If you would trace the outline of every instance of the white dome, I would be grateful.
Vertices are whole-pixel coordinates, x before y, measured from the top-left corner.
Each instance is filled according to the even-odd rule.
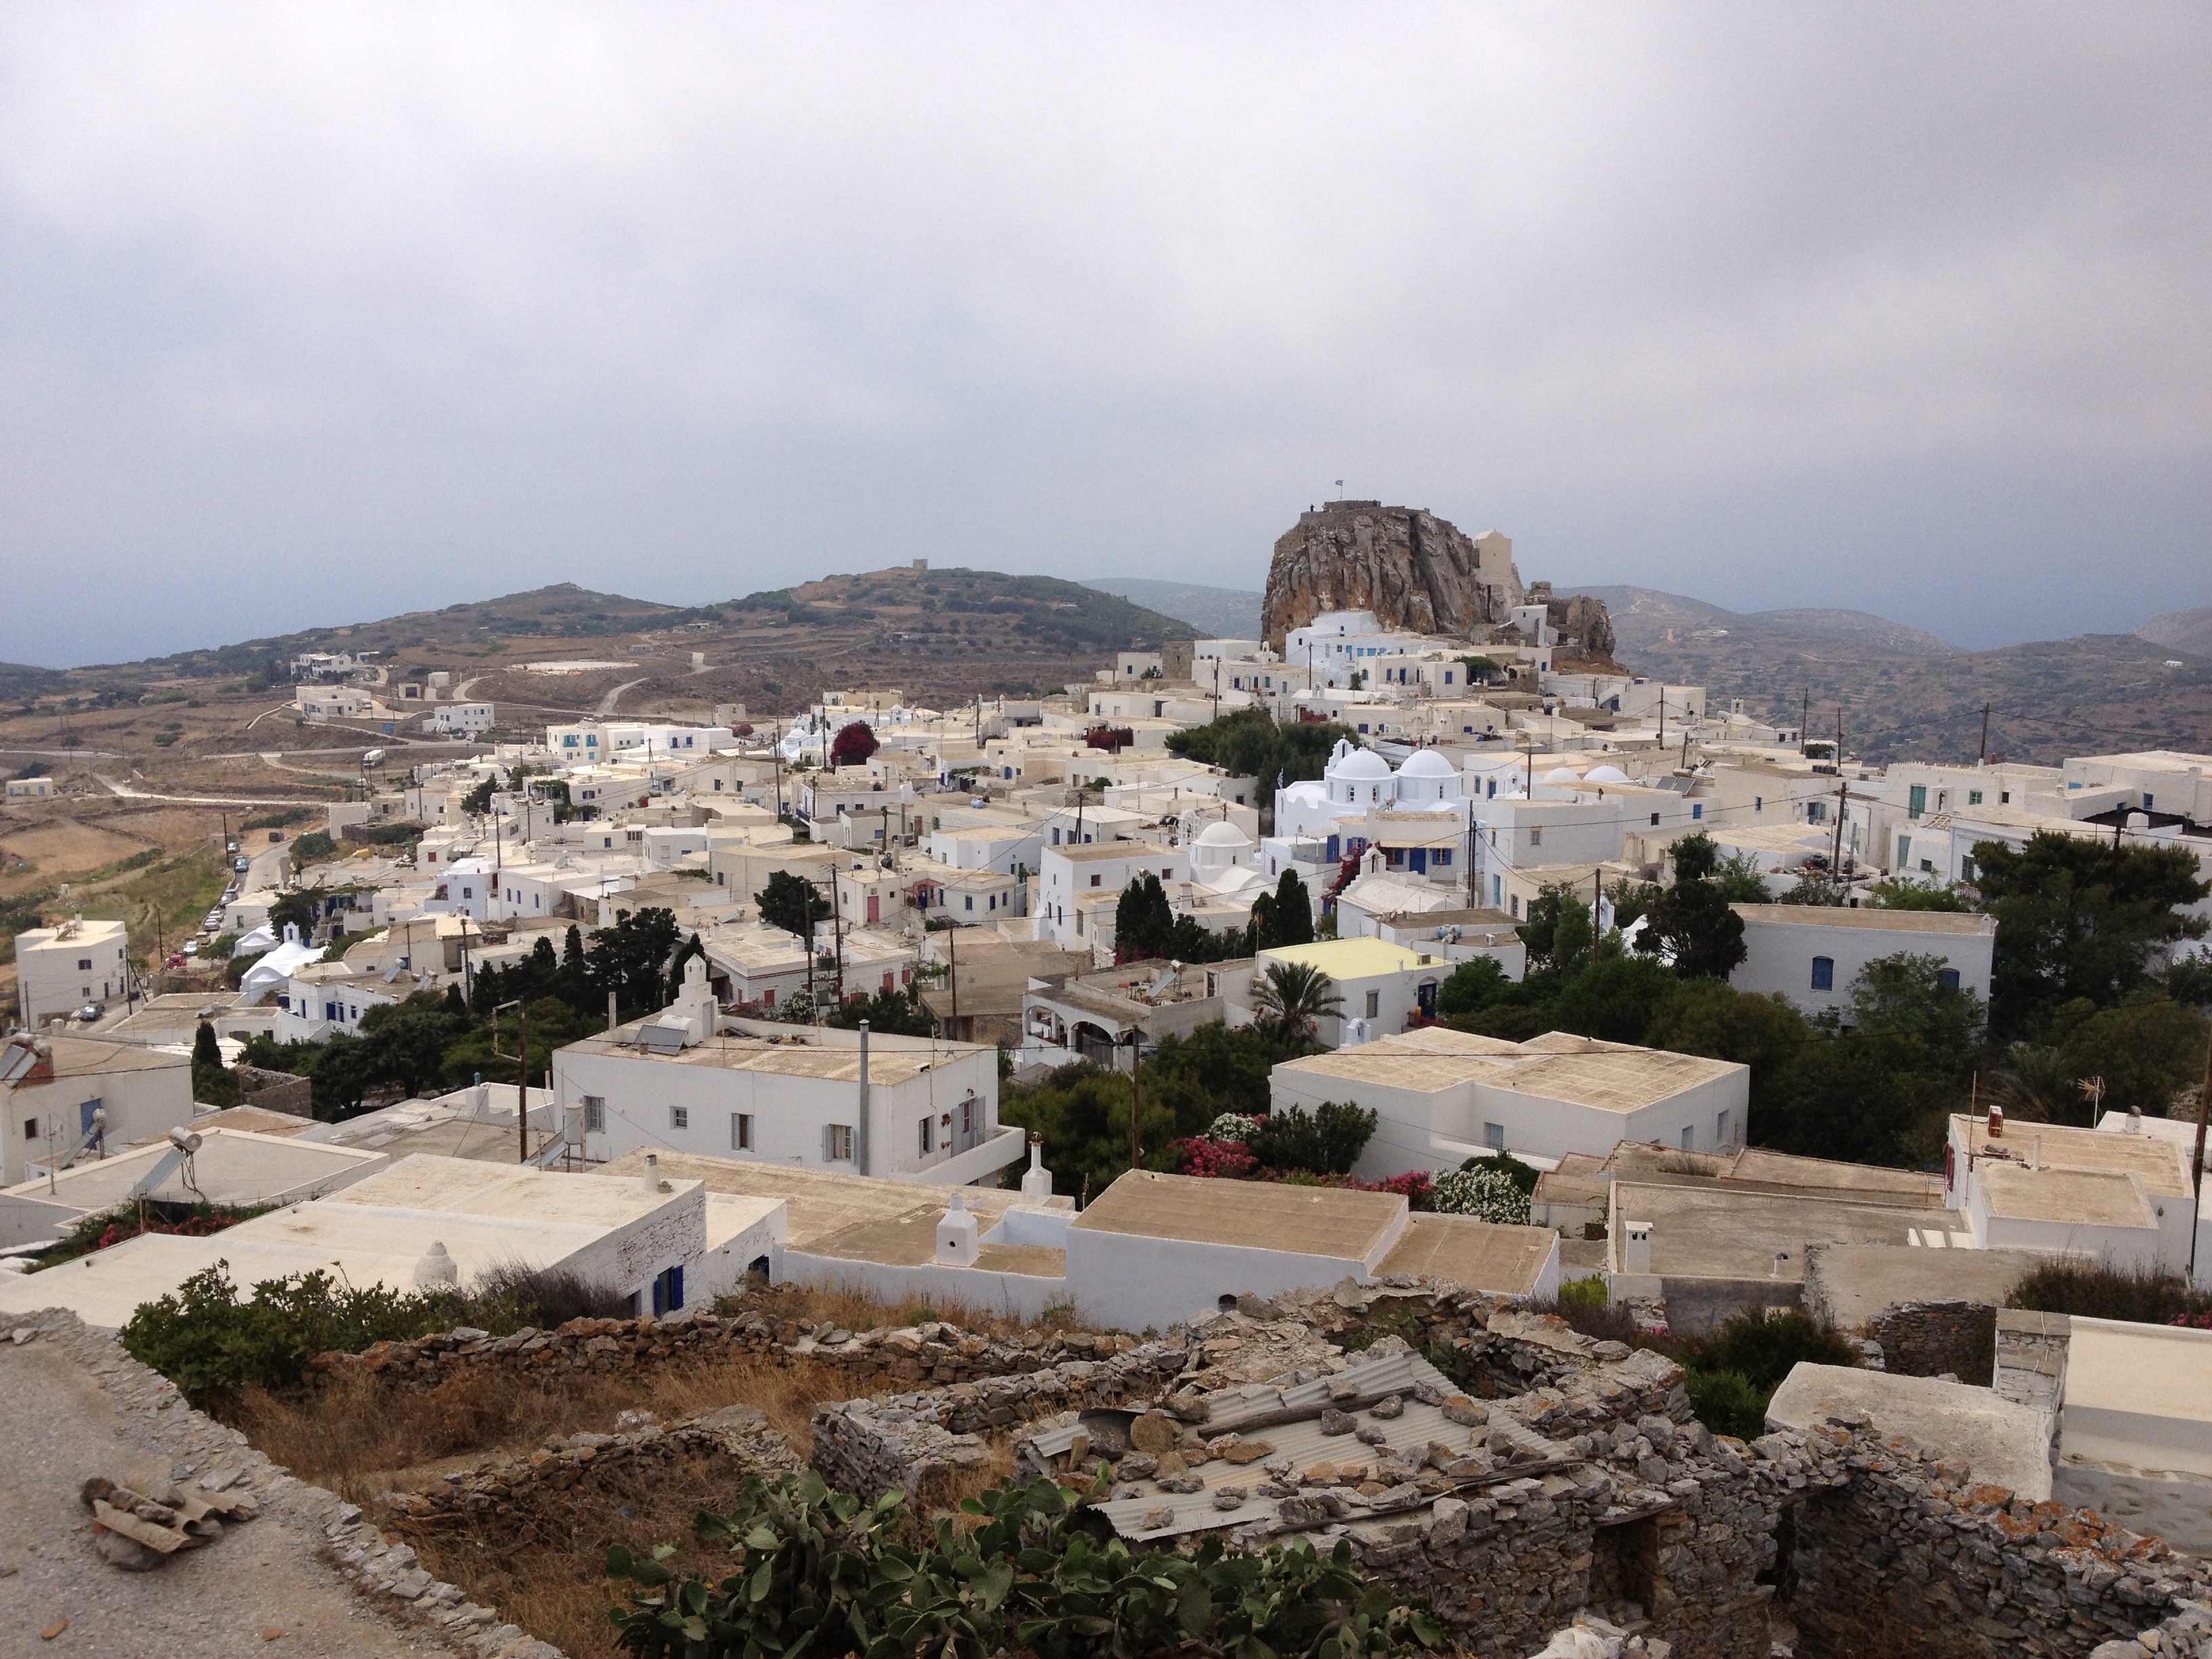
[[[1400,769],[1399,776],[1407,777],[1455,778],[1459,770],[1444,757],[1435,750],[1423,749],[1412,755]]]
[[[1585,781],[1601,783],[1618,783],[1629,781],[1627,775],[1620,769],[1609,764],[1601,764],[1592,769],[1585,776]]]
[[[1250,837],[1237,825],[1226,821],[1218,821],[1210,825],[1199,835],[1194,845],[1201,847],[1240,849],[1248,848],[1255,845]]]
[[[1575,784],[1582,781],[1581,776],[1571,769],[1562,766],[1548,771],[1542,781],[1548,784]]]
[[[1378,752],[1369,749],[1360,749],[1353,751],[1328,770],[1329,778],[1358,781],[1382,781],[1393,775],[1389,763]]]

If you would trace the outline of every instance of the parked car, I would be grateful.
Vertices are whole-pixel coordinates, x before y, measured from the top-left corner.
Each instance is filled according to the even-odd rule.
[[[268,833],[268,838],[270,843],[281,843],[283,840],[283,835],[280,830],[270,830]]]
[[[244,873],[249,869],[249,860],[242,856],[236,858],[234,861],[234,869],[236,872]]]
[[[76,1018],[82,1023],[94,1023],[101,1017],[103,1011],[100,1005],[94,1003],[88,1003],[78,1011]]]
[[[173,952],[167,958],[166,966],[173,969],[182,968],[185,963],[185,957],[183,952]]]
[[[240,843],[235,840],[232,840],[228,842],[227,849],[228,853],[234,855],[240,852]]]
[[[182,948],[182,955],[185,957],[197,956],[200,948],[198,941],[187,941]]]

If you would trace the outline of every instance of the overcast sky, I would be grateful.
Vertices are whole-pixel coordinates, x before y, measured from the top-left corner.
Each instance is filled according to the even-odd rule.
[[[1524,578],[1648,584],[1736,607],[1850,605],[1978,645],[2133,627],[2154,611],[2212,604],[2212,9],[2194,5],[1302,6],[347,5],[72,4],[0,11],[0,658],[51,665],[117,659],[567,581],[689,603],[915,557],[1077,578],[1126,574],[1258,587],[1275,537],[1336,486],[1512,534]]]

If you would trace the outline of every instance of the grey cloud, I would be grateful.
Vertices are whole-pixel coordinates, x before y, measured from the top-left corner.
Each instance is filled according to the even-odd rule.
[[[1650,583],[1733,603],[1858,603],[1974,644],[2134,621],[2208,596],[2208,437],[2207,14],[2184,7],[1176,8],[113,8],[0,14],[0,538],[11,578],[0,657],[100,660],[563,579],[689,601],[913,554],[1082,576],[1103,569],[1258,582],[1273,537],[1330,481],[1514,532],[1532,574]]]

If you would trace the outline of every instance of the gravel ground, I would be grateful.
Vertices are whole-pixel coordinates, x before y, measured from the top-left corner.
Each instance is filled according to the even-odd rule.
[[[232,1659],[235,1655],[341,1655],[364,1659],[453,1651],[434,1630],[382,1618],[316,1554],[325,1540],[321,1511],[332,1501],[316,1489],[278,1475],[223,1431],[183,1407],[167,1385],[137,1366],[97,1333],[53,1330],[48,1318],[33,1317],[45,1328],[27,1342],[0,1336],[0,1394],[9,1419],[0,1444],[0,1656],[99,1654],[104,1659]],[[90,1516],[76,1498],[81,1482],[96,1474],[133,1485],[242,1469],[239,1486],[261,1495],[261,1517],[231,1528],[207,1547],[181,1552],[154,1571],[129,1573],[107,1565],[94,1552]],[[50,1638],[43,1633],[64,1619],[68,1628]]]

